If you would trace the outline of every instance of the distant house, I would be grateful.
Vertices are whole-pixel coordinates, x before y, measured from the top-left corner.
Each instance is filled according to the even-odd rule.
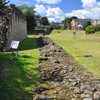
[[[99,26],[100,28],[100,19],[96,20],[94,20],[92,21],[92,25],[97,26]]]
[[[65,27],[66,24],[61,23],[57,22],[54,22],[50,23],[50,26],[54,29],[60,29],[61,27]]]
[[[73,20],[72,18],[71,25],[73,30],[83,30],[86,26],[89,20],[90,21],[92,20],[90,19],[82,19],[74,18]]]

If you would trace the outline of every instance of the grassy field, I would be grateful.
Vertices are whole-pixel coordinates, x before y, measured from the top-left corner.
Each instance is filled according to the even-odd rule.
[[[14,53],[12,56],[11,52],[1,53],[0,54],[0,96],[2,99],[3,100],[32,100],[34,94],[33,89],[38,85],[40,80],[39,75],[38,65],[39,51],[37,46],[36,39],[32,36],[28,36],[28,38],[21,42],[20,46],[19,47],[19,56],[17,57],[15,57]]]
[[[49,35],[47,36],[50,38],[56,43],[65,49],[69,54],[70,55],[74,57],[76,62],[77,62],[81,65],[85,67],[88,71],[92,72],[93,74],[96,78],[100,78],[100,32],[94,34],[88,35],[86,35],[84,31],[76,31],[77,35],[76,33],[76,37],[75,35],[74,38],[72,32],[74,31],[66,30],[55,30]]]

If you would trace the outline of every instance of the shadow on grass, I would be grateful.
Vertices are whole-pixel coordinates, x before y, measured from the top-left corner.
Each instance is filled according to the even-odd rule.
[[[39,85],[39,79],[40,81],[38,70],[40,69],[36,68],[33,68],[33,67],[29,69],[28,66],[29,62],[28,64],[27,62],[23,60],[24,61],[19,60],[22,58],[18,57],[20,58],[14,58],[9,60],[9,56],[11,55],[8,54],[4,56],[4,54],[0,54],[0,58],[1,56],[0,61],[0,100],[32,100],[33,96],[32,98],[33,92],[32,87],[35,87],[38,83]],[[33,62],[33,66],[35,65]]]
[[[34,93],[33,91],[35,87],[39,84],[40,80],[38,65],[38,63],[36,61],[38,60],[37,56],[35,57],[31,56],[31,52],[32,53],[34,53],[34,49],[38,48],[37,42],[36,38],[34,38],[30,37],[26,39],[20,43],[19,50],[21,51],[22,55],[20,55],[20,53],[18,58],[14,56],[14,57],[11,56],[11,52],[0,53],[0,100],[32,100],[33,98]],[[33,50],[31,51],[25,51],[23,50]],[[24,52],[25,55],[23,55]],[[28,54],[29,52],[30,54]]]
[[[29,50],[33,49],[38,48],[37,44],[36,40],[37,42],[37,38],[31,38],[33,37],[30,38],[29,36],[28,38],[22,41],[19,46],[18,50],[20,51],[25,50]]]

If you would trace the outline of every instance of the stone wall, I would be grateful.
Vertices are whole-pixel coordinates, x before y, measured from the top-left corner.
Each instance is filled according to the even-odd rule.
[[[27,32],[26,19],[25,17],[19,9],[14,6],[16,5],[11,5],[9,6],[10,8],[11,14],[11,18],[10,22],[9,31],[10,33],[8,37],[9,39],[8,44],[8,48],[9,48],[11,41],[14,40],[20,41],[26,38],[27,36]]]
[[[5,46],[7,48],[5,49],[10,49],[10,45],[12,40],[21,41],[27,37],[27,28],[26,24],[27,26],[26,22],[26,18],[20,10],[16,7],[14,6],[16,5],[11,4],[9,7],[9,11],[7,12],[3,12],[1,13],[0,11],[0,16],[1,20],[0,23],[0,39],[1,37],[0,42],[0,47],[1,45],[0,50],[1,51],[5,50],[4,49]],[[4,37],[1,36],[5,36],[6,39],[3,40]],[[3,30],[8,30],[4,32]],[[5,24],[4,22],[5,20]]]

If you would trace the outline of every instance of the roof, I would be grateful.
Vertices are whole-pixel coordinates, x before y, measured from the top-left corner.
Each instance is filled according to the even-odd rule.
[[[79,23],[80,22],[84,22],[91,21],[91,19],[75,19],[75,21]]]

